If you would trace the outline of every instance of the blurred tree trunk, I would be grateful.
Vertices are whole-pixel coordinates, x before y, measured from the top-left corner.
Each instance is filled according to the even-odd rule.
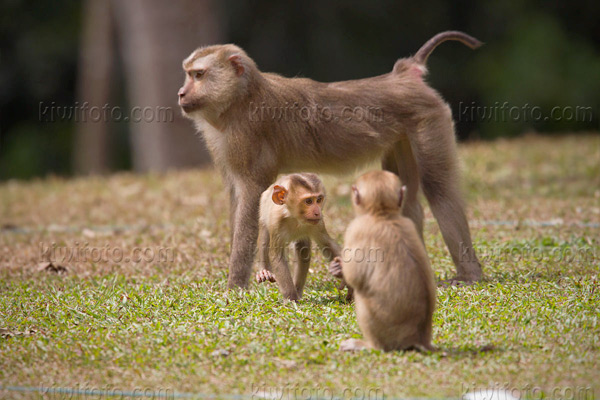
[[[102,0],[85,0],[83,7],[83,29],[80,47],[79,72],[77,86],[79,104],[83,106],[83,102],[89,102],[88,107],[96,106],[101,107],[109,102],[114,60],[113,31],[110,2]],[[108,150],[109,128],[109,121],[102,120],[94,122],[78,122],[75,139],[74,166],[76,173],[93,174],[107,172],[109,168]]]
[[[181,62],[194,49],[202,45],[220,42],[224,35],[219,23],[215,1],[209,0],[180,0],[174,3],[161,0],[86,0],[84,16],[84,32],[81,50],[81,66],[79,80],[79,102],[87,101],[100,106],[109,103],[112,69],[115,51],[111,32],[116,33],[116,43],[122,53],[128,106],[122,109],[124,117],[130,117],[129,122],[133,166],[136,171],[162,171],[172,168],[181,168],[207,163],[210,159],[203,142],[196,136],[192,123],[182,117],[177,102],[177,92],[183,81]],[[108,141],[110,125],[108,121],[104,122],[80,124],[76,139],[75,159],[76,171],[84,173],[99,173],[109,169]]]
[[[125,65],[127,89],[130,107],[147,107],[152,110],[154,121],[130,122],[134,168],[138,171],[157,170],[161,171],[171,168],[186,167],[208,162],[210,159],[202,141],[196,136],[191,122],[183,118],[177,104],[177,92],[183,81],[184,76],[181,67],[182,60],[194,49],[200,45],[219,42],[222,37],[214,2],[210,0],[180,0],[174,3],[161,0],[114,0],[113,5],[116,12],[119,39]],[[161,107],[167,109],[167,113],[158,111]]]

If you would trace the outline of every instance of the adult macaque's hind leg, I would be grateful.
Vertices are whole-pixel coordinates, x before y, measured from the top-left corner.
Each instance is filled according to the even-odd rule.
[[[424,214],[423,209],[418,199],[419,185],[419,174],[416,162],[409,142],[407,138],[402,138],[396,145],[394,151],[385,158],[383,162],[383,169],[395,173],[400,177],[402,184],[407,186],[406,194],[403,199],[402,214],[413,221],[423,241],[423,224]]]
[[[411,136],[412,149],[417,161],[423,191],[428,201],[433,214],[437,220],[441,232],[457,270],[455,281],[479,281],[482,277],[482,269],[479,261],[474,251],[464,205],[459,187],[458,164],[453,126],[449,109],[445,109],[449,115],[430,119],[423,123],[423,129]]]

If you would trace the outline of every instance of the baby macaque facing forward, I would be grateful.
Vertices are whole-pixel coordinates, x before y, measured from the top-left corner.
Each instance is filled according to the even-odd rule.
[[[340,255],[340,247],[328,234],[324,224],[322,211],[326,196],[323,184],[316,174],[308,173],[297,173],[283,176],[261,195],[259,223],[259,271],[256,276],[257,283],[269,281],[277,283],[281,292],[286,299],[296,301],[301,298],[308,273],[311,255],[311,239],[315,241],[332,267],[340,272],[340,266],[332,260]],[[293,241],[297,263],[293,278],[288,265],[286,251]],[[352,295],[349,288],[348,299]],[[341,272],[335,277],[340,278]]]

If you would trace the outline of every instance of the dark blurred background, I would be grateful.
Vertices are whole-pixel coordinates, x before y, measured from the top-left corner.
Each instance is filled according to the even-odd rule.
[[[209,158],[191,123],[181,118],[175,95],[183,80],[180,61],[199,45],[232,42],[244,48],[262,70],[329,81],[366,77],[390,71],[397,58],[412,54],[428,39],[442,30],[462,30],[484,41],[486,45],[475,52],[458,43],[445,43],[429,57],[429,81],[452,106],[460,140],[515,136],[532,131],[554,134],[599,130],[600,81],[600,3],[596,0],[553,2],[538,0],[513,0],[498,2],[434,0],[424,3],[393,0],[309,0],[285,2],[216,0],[87,0],[81,1],[1,0],[0,11],[0,179],[110,172],[125,169],[140,171],[162,170],[210,163]],[[150,111],[145,121],[124,120],[136,106]],[[99,119],[92,109],[119,109]]]

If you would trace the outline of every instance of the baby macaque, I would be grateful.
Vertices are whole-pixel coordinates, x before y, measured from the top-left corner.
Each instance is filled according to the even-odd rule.
[[[433,274],[424,245],[412,220],[402,215],[401,206],[406,189],[395,174],[385,171],[371,171],[361,176],[352,188],[352,199],[356,217],[346,230],[342,257],[334,259],[332,270],[336,271],[335,262],[341,263],[343,277],[348,285],[354,289],[358,324],[366,340],[349,339],[342,342],[340,349],[348,351],[372,348],[386,351],[411,349],[424,350],[434,350],[431,343],[432,331],[432,315],[435,307],[436,291]]]
[[[298,173],[284,176],[262,193],[260,204],[258,245],[259,249],[259,272],[255,275],[258,283],[267,281],[277,282],[281,292],[286,299],[297,301],[301,298],[309,267],[311,255],[311,239],[315,241],[323,253],[324,257],[329,261],[334,268],[340,266],[331,260],[340,255],[340,248],[332,239],[327,232],[323,220],[322,208],[325,202],[325,189],[320,179],[313,173]],[[297,264],[293,277],[289,270],[286,252],[293,241]]]

